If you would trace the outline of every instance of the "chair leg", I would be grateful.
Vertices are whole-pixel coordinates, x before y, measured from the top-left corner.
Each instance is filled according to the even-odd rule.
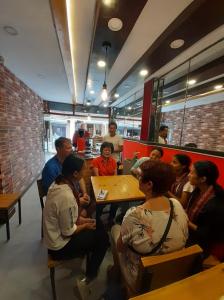
[[[53,300],[57,300],[56,294],[55,281],[55,268],[53,267],[51,268],[50,269],[50,274],[51,284],[52,290]]]
[[[11,240],[10,239],[10,230],[9,219],[7,219],[6,222],[6,227],[7,241]]]
[[[42,213],[41,224],[41,237],[43,240],[43,215]]]

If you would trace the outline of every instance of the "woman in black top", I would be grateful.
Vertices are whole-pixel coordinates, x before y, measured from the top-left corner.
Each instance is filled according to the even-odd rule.
[[[212,254],[220,260],[224,260],[224,196],[223,189],[216,183],[219,176],[219,172],[217,167],[212,161],[199,161],[194,163],[189,174],[189,182],[196,187],[190,198],[187,209],[189,220],[190,237],[189,239],[190,243],[198,243],[203,249],[206,255]]]

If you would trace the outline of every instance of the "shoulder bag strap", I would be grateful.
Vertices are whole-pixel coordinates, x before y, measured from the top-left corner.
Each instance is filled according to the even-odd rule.
[[[132,246],[129,245],[128,247],[134,252],[139,255],[143,256],[147,256],[152,255],[152,254],[157,252],[157,251],[161,246],[165,240],[167,236],[170,229],[173,217],[174,207],[173,203],[169,198],[170,208],[170,214],[168,222],[163,235],[161,239],[157,245],[148,253],[141,254],[135,250]]]

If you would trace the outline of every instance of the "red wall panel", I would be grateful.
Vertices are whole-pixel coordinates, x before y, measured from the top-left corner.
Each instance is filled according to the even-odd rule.
[[[144,84],[144,89],[143,108],[142,116],[141,133],[141,140],[148,140],[150,124],[151,117],[152,103],[153,85],[153,80],[150,80]]]
[[[209,160],[215,163],[219,169],[220,175],[218,182],[218,183],[224,187],[224,157],[220,157],[201,153],[197,153],[189,151],[176,149],[173,149],[162,146],[162,147],[164,151],[164,155],[162,160],[166,162],[170,162],[171,161],[173,156],[178,153],[185,154],[191,157],[192,161],[193,162],[201,160]],[[123,159],[128,159],[133,158],[134,154],[135,151],[140,152],[139,157],[148,156],[151,150],[154,146],[152,145],[147,145],[140,143],[142,142],[126,140],[124,142]]]

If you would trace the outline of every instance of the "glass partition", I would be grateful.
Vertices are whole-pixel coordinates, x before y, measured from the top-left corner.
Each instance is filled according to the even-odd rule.
[[[224,151],[224,54],[224,40],[222,40],[206,49],[183,64],[179,66],[167,74],[155,81],[155,86],[157,91],[156,104],[156,112],[155,116],[156,122],[156,132],[154,141],[157,141],[159,125],[166,125],[169,127],[168,144],[180,146],[184,146],[189,143],[201,149]]]
[[[113,105],[111,113],[111,118],[117,122],[118,128],[118,133],[122,136],[128,138],[136,139],[140,139],[141,125],[142,112],[143,98],[143,89],[141,89],[127,98],[123,100],[123,99],[119,100],[119,98],[116,102],[115,105]]]

